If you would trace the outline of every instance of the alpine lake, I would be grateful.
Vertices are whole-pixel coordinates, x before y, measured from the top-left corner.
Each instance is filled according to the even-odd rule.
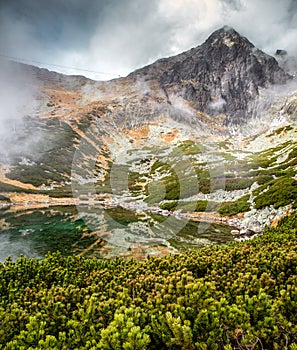
[[[49,252],[60,251],[63,256],[80,255],[99,258],[111,258],[119,256],[141,260],[149,256],[160,256],[187,250],[191,250],[204,245],[228,243],[233,240],[231,233],[232,227],[222,224],[192,221],[187,219],[173,216],[164,216],[159,214],[147,212],[136,212],[120,207],[106,208],[82,206],[53,206],[43,208],[22,210],[18,211],[8,208],[0,210],[0,260],[4,261],[9,256],[14,260],[23,255],[32,258],[42,258]]]

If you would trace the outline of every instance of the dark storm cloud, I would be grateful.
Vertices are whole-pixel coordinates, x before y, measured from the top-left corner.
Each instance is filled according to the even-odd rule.
[[[43,0],[10,0],[6,1],[2,1],[0,6],[1,22],[13,25],[23,25],[25,28],[29,28],[33,39],[41,44],[51,46],[64,44],[64,48],[71,48],[72,46],[85,47],[87,46],[89,39],[97,25],[98,21],[103,13],[108,1],[88,0],[69,0],[65,1],[61,0],[51,0],[47,1]],[[9,35],[9,33],[3,31],[0,36]]]
[[[252,41],[255,45],[271,54],[277,49],[285,49],[290,53],[297,54],[297,0],[291,0],[140,0],[1,0],[0,5],[0,53],[32,60],[119,74],[127,74],[132,70],[149,63],[160,57],[172,55],[198,45],[214,30],[226,24],[233,27]],[[91,77],[99,79],[110,77],[94,74]],[[75,74],[77,71],[63,69],[65,73]]]
[[[34,61],[49,62],[71,66],[80,66],[101,71],[108,69],[117,73],[122,70],[124,65],[128,65],[125,71],[158,55],[161,44],[160,40],[162,35],[155,35],[159,31],[164,33],[163,38],[166,38],[166,28],[158,18],[153,19],[157,12],[155,7],[156,1],[147,2],[142,0],[43,0],[12,0],[0,2],[0,54],[21,58]],[[137,52],[132,52],[129,45],[138,46]],[[134,58],[131,62],[129,48]],[[119,61],[117,67],[113,68],[115,61]],[[98,62],[94,68],[94,60]],[[69,73],[77,73],[71,69]],[[147,35],[141,36],[147,30]]]

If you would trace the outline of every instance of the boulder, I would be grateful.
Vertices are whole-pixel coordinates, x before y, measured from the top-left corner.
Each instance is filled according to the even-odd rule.
[[[240,230],[240,236],[251,237],[257,233],[252,230],[247,228],[248,229],[244,229]]]
[[[250,230],[255,232],[256,233],[260,232],[264,229],[263,228],[261,224],[258,220],[253,220],[255,221],[250,222],[248,226],[248,230],[249,228]]]

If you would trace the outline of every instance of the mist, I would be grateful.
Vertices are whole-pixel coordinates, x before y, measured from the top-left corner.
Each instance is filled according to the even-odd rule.
[[[38,138],[36,134],[31,134],[26,128],[26,117],[34,115],[37,104],[36,95],[37,97],[37,86],[33,76],[20,65],[6,60],[0,60],[0,140],[0,158],[2,162],[10,162],[14,155],[23,154],[28,151],[33,140]]]

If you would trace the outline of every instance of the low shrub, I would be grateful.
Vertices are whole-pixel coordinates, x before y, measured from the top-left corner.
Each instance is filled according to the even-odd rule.
[[[250,204],[248,201],[250,195],[246,195],[233,202],[226,202],[222,203],[219,209],[219,213],[224,216],[231,216],[235,215],[239,213],[248,211],[250,208]]]
[[[255,208],[258,209],[268,206],[272,205],[276,208],[287,205],[292,203],[296,203],[297,193],[297,182],[294,178],[283,177],[272,181],[265,187],[269,189],[264,192],[259,194],[255,199]]]
[[[49,254],[42,260],[21,257],[15,262],[8,258],[0,267],[0,345],[3,350],[20,349],[131,349],[215,349],[219,350],[240,349],[279,349],[296,350],[297,318],[296,312],[297,300],[297,246],[296,239],[297,213],[281,222],[277,228],[267,230],[263,235],[248,242],[206,247],[190,252],[158,258],[151,258],[143,262],[117,258],[113,260],[88,259],[80,256],[64,257],[59,253]]]

